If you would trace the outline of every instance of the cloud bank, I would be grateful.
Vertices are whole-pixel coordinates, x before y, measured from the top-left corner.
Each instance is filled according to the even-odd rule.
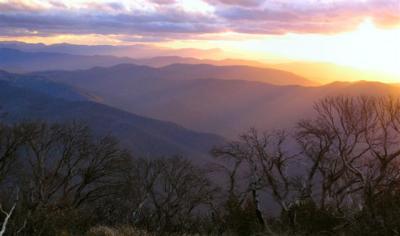
[[[400,25],[400,0],[356,0],[352,1],[334,0],[327,1],[321,0],[271,0],[267,1],[257,0],[170,0],[104,1],[57,1],[53,0],[39,1],[15,0],[0,0],[0,36],[45,36],[65,34],[83,35],[88,34],[113,35],[120,35],[121,39],[147,41],[160,41],[173,39],[194,38],[200,35],[225,32],[231,32],[253,34],[277,34],[296,33],[305,34],[310,33],[329,34],[352,30],[367,18],[372,20],[378,27],[392,27]]]

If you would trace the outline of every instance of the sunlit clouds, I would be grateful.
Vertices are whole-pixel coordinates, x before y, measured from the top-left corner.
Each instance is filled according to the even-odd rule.
[[[220,48],[226,51],[228,57],[237,55],[244,58],[268,61],[275,59],[310,60],[330,62],[400,74],[399,67],[396,61],[400,61],[400,45],[400,0],[355,0],[351,1],[337,0],[272,0],[268,1],[254,0],[149,0],[97,1],[75,0],[71,1],[41,0],[0,0],[0,40],[18,40],[30,42],[59,43],[63,42],[89,44],[135,44],[139,43],[160,45],[166,47]]]
[[[368,17],[379,27],[391,28],[399,25],[400,19],[399,13],[400,5],[398,0],[332,1],[297,1],[279,0],[269,1],[247,0],[161,0],[145,1],[141,0],[129,1],[85,1],[81,0],[65,1],[37,1],[15,0],[1,0],[0,5],[2,34],[7,35],[11,34],[20,35],[36,32],[42,35],[67,34],[129,34],[134,33],[146,35],[159,34],[166,38],[178,38],[183,36],[178,34],[191,34],[198,35],[219,32],[230,32],[260,34],[313,33],[329,34],[353,30]]]

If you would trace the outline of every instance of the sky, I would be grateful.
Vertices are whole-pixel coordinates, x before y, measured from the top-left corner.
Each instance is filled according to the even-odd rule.
[[[92,44],[110,44],[114,45],[145,44],[174,48],[197,48],[202,49],[219,48],[226,52],[227,56],[258,60],[266,62],[292,60],[306,60],[333,63],[371,70],[400,75],[400,0],[185,0],[101,0],[97,1],[79,0],[64,1],[50,0],[0,0],[0,40],[16,40],[26,42]]]

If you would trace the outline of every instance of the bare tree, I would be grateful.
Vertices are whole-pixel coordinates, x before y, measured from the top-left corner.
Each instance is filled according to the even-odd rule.
[[[314,106],[318,116],[313,120],[299,122],[298,140],[302,147],[304,156],[308,158],[311,166],[308,172],[306,188],[309,193],[314,192],[314,197],[319,196],[320,207],[324,208],[329,199],[330,204],[334,201],[339,210],[342,205],[359,204],[361,200],[373,213],[373,204],[376,198],[384,192],[394,190],[398,185],[400,176],[398,170],[400,154],[400,132],[399,128],[400,114],[400,103],[398,99],[393,97],[362,97],[330,97],[322,100]],[[320,185],[312,190],[313,184]]]
[[[3,236],[6,232],[7,226],[10,219],[15,209],[17,203],[14,203],[9,211],[4,210],[1,204],[0,205],[0,211],[3,215],[4,213],[4,218],[0,232],[0,236]]]
[[[12,167],[15,163],[17,158],[17,152],[25,140],[18,125],[8,125],[0,123],[0,184],[8,174]]]
[[[52,216],[62,217],[68,212],[86,212],[83,218],[95,217],[90,214],[96,207],[97,201],[116,192],[114,187],[120,180],[120,170],[124,169],[129,155],[118,147],[118,143],[111,137],[96,138],[92,136],[89,129],[84,125],[76,123],[51,125],[39,122],[29,123],[25,122],[18,125],[18,131],[15,135],[18,139],[22,138],[22,143],[12,150],[18,163],[18,170],[13,170],[14,174],[18,172],[16,179],[12,184],[21,189],[21,200],[18,204],[18,214],[12,222],[12,232],[22,231],[16,227],[24,224],[23,233],[32,234],[39,234],[43,231],[49,232],[54,229],[49,226],[49,221],[57,221]],[[65,216],[65,223],[74,221]],[[8,187],[0,189],[5,193]]]
[[[16,196],[14,201],[11,206],[11,207],[8,211],[4,209],[2,204],[0,202],[0,214],[1,212],[4,216],[0,231],[0,236],[1,236],[5,235],[7,228],[8,225],[12,216],[14,213],[18,203],[19,199],[19,188],[16,188]],[[25,226],[25,222],[20,229],[21,231]]]
[[[212,200],[215,189],[202,169],[194,165],[188,160],[181,157],[175,157],[173,158],[166,158],[154,160],[146,160],[142,159],[136,160],[128,183],[133,184],[131,188],[135,190],[134,195],[136,199],[136,205],[133,213],[135,217],[139,217],[137,214],[141,211],[146,214],[144,216],[147,225],[154,228],[156,224],[159,231],[175,231],[193,228],[194,218],[201,211],[200,206],[206,207]]]
[[[18,160],[18,151],[21,147],[25,141],[19,125],[7,125],[0,122],[0,182],[2,188],[6,185],[11,185],[8,187],[12,188],[12,193],[19,189],[19,187],[14,185],[13,181],[9,180],[10,175],[16,175],[14,167]],[[4,209],[3,205],[5,201],[6,203],[7,193],[1,189],[0,206],[0,211],[4,216],[2,226],[0,231],[0,235],[5,235],[8,224],[9,225],[11,217],[14,213],[18,203],[19,197],[19,191],[17,191],[17,198],[12,204],[9,210]]]
[[[62,125],[58,124],[50,125],[43,123],[28,123],[23,126],[26,138],[26,142],[23,155],[31,171],[28,175],[29,179],[29,201],[32,208],[53,206],[58,208],[69,207],[77,208],[86,202],[95,200],[109,194],[106,190],[108,186],[113,184],[115,175],[123,165],[124,161],[128,158],[128,154],[118,148],[118,144],[114,139],[107,137],[97,139],[92,137],[88,128],[81,124],[74,123]]]
[[[255,207],[256,215],[260,225],[264,227],[266,226],[259,204],[259,195],[260,191],[268,191],[276,202],[284,211],[288,209],[288,201],[290,190],[290,177],[287,172],[288,164],[289,160],[295,156],[285,153],[284,146],[287,136],[284,131],[279,131],[259,134],[255,129],[251,129],[248,133],[241,135],[238,141],[234,141],[229,143],[224,146],[215,148],[213,151],[214,156],[228,158],[235,160],[238,166],[240,165],[241,171],[246,171],[248,184],[246,192],[250,193]],[[233,172],[231,177],[234,177],[235,172]]]

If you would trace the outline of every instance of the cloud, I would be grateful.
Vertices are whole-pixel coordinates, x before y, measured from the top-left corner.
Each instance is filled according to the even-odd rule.
[[[0,8],[10,9],[10,11],[4,11],[0,12],[0,36],[9,36],[14,29],[14,35],[30,35],[34,34],[43,36],[47,35],[68,34],[95,34],[114,35],[118,34],[125,35],[141,35],[145,38],[157,39],[169,38],[173,35],[182,34],[188,34],[211,33],[218,32],[224,27],[218,26],[216,17],[201,13],[186,12],[181,9],[172,7],[166,8],[156,8],[152,11],[148,11],[137,9],[128,10],[123,4],[117,3],[107,3],[103,4],[90,2],[84,4],[80,10],[72,10],[68,8],[55,7],[50,10],[44,10],[33,12],[25,7],[11,8],[4,4],[0,5]]]
[[[39,4],[21,0],[10,0],[6,2],[4,2],[0,1],[0,13],[10,13],[18,11],[18,12],[22,11],[23,12],[36,12],[42,10],[43,10],[43,6]]]
[[[336,33],[351,30],[355,28],[368,17],[379,25],[384,25],[388,27],[400,24],[400,1],[396,0],[365,0],[363,1],[302,1],[289,3],[288,1],[272,1],[266,2],[261,6],[252,8],[239,6],[223,7],[217,9],[216,14],[230,23],[230,29],[237,32],[265,34],[281,34],[290,32],[295,33]]]
[[[206,34],[224,32],[231,32],[253,34],[316,33],[325,34],[336,33],[355,29],[365,18],[371,18],[379,27],[391,27],[400,24],[400,0],[356,0],[352,1],[336,0],[304,0],[298,1],[290,0],[193,0],[189,1],[175,0],[102,1],[91,1],[75,3],[71,6],[69,2],[61,3],[55,0],[45,1],[10,0],[5,2],[0,2],[0,36],[16,36],[72,34],[80,34],[120,35],[121,40],[134,41],[159,41],[188,38],[192,39]],[[211,11],[196,10],[196,3],[201,3],[211,7]],[[190,11],[184,9],[195,9]]]
[[[173,4],[177,1],[175,0],[151,0],[151,2],[161,5],[168,4]]]
[[[103,12],[124,12],[126,9],[124,5],[118,2],[109,2],[103,3],[89,2],[84,4],[84,8],[92,11]]]
[[[211,4],[216,4],[231,5],[235,5],[245,7],[252,7],[261,5],[264,1],[262,0],[207,0],[205,1]]]

